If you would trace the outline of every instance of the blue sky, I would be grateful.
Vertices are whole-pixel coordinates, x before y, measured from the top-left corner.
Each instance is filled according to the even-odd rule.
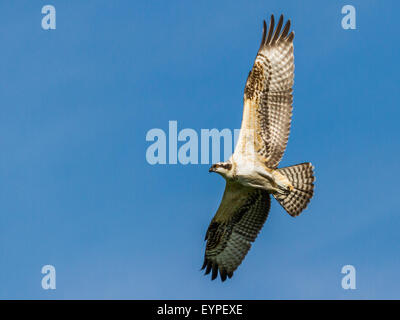
[[[400,298],[400,257],[398,193],[399,138],[399,84],[398,1],[203,1],[199,3],[184,1],[27,1],[2,1],[0,5],[0,100],[0,298],[51,299],[365,299]],[[309,208],[294,220],[274,201],[268,220],[245,260],[229,282],[211,281],[199,271],[203,260],[205,231],[219,204],[224,187],[223,178],[208,172],[208,165],[151,165],[146,162],[146,133],[153,128],[167,129],[169,120],[178,120],[178,130],[185,128],[239,128],[241,119],[244,84],[259,45],[263,18],[268,20],[271,13],[291,18],[295,32],[295,62],[294,111],[291,134],[282,167],[310,160],[316,167],[316,192]],[[47,4],[55,5],[58,29],[45,32],[41,27],[41,7]],[[357,15],[357,30],[344,30],[341,26],[341,7],[347,4],[355,5]],[[56,267],[57,289],[44,291],[41,286],[41,267],[48,264]],[[357,290],[342,290],[341,267],[348,264],[356,266]]]

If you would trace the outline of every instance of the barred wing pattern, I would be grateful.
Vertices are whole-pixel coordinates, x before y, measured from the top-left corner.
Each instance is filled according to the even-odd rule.
[[[222,200],[219,209],[210,224],[205,237],[207,241],[204,262],[202,269],[206,268],[205,274],[209,274],[212,270],[212,281],[216,278],[219,272],[222,281],[225,281],[227,277],[231,278],[233,273],[242,262],[262,227],[267,218],[270,207],[270,196],[265,190],[249,188],[234,182],[227,182]]]
[[[245,131],[253,130],[254,134],[254,148],[256,153],[269,168],[276,169],[285,151],[290,131],[292,111],[292,89],[294,78],[293,31],[289,34],[290,20],[284,25],[282,34],[283,16],[281,16],[274,32],[274,18],[272,14],[268,34],[265,20],[262,41],[255,62],[247,80],[244,92],[244,107],[241,133],[235,153],[239,151],[242,155],[247,152]]]

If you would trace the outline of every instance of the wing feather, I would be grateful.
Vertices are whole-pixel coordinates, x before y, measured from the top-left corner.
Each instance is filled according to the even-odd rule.
[[[238,154],[242,155],[255,153],[270,169],[277,167],[285,151],[290,131],[293,98],[292,93],[294,78],[293,31],[289,33],[291,24],[289,19],[284,26],[282,14],[274,31],[274,18],[272,14],[267,35],[265,20],[264,25],[262,41],[252,69],[247,80],[244,92],[244,107],[241,131],[234,156]],[[254,150],[249,150],[248,143],[251,139]]]
[[[274,17],[272,14],[270,21],[269,31],[268,32],[268,36],[266,40],[266,43],[269,43],[272,37],[273,30],[274,26]]]
[[[272,39],[271,44],[272,46],[275,43],[278,38],[280,34],[281,29],[283,24],[283,15],[281,15],[276,28],[274,34],[274,35]]]
[[[212,281],[216,278],[219,272],[222,281],[225,281],[227,277],[232,277],[233,273],[242,262],[262,227],[267,218],[270,207],[270,196],[265,190],[248,188],[233,182],[227,182],[223,198],[216,214],[212,220],[206,234],[207,241],[204,262],[202,269],[206,268],[205,274],[212,272]]]

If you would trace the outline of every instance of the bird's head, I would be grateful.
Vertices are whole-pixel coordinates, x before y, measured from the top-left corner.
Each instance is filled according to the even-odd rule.
[[[232,163],[228,161],[229,162],[219,162],[215,164],[214,164],[210,167],[209,172],[214,172],[218,173],[224,177],[226,177],[230,175],[230,172],[232,168]]]

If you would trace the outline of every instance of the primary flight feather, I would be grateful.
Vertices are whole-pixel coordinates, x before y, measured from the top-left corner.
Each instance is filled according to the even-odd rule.
[[[244,101],[243,116],[240,134],[234,153],[227,162],[221,162],[213,165],[209,171],[218,173],[226,179],[225,189],[221,203],[208,228],[205,239],[207,241],[203,267],[206,274],[212,273],[213,280],[220,274],[222,282],[232,277],[233,273],[242,262],[266,220],[270,209],[270,193],[291,216],[297,216],[305,209],[313,195],[314,183],[313,167],[310,162],[284,168],[277,168],[286,148],[290,130],[292,111],[292,89],[294,78],[294,63],[293,46],[294,32],[290,30],[290,19],[283,25],[284,20],[282,14],[275,28],[274,16],[272,15],[268,29],[265,20],[261,44],[252,69],[249,73],[244,92]]]

